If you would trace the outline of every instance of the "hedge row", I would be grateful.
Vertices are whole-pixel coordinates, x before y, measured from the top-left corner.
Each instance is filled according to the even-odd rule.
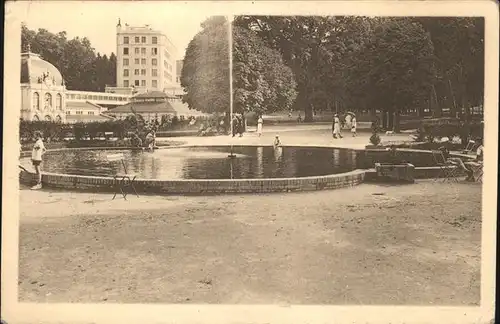
[[[131,132],[140,133],[140,136],[146,131],[153,127],[159,131],[171,132],[172,131],[193,131],[198,130],[202,127],[217,123],[217,119],[213,117],[196,117],[187,118],[174,116],[172,119],[168,120],[157,121],[150,123],[138,120],[133,116],[129,116],[131,117],[124,120],[116,120],[101,122],[96,122],[67,124],[45,121],[27,121],[21,120],[19,125],[20,139],[21,143],[26,143],[33,142],[35,133],[38,131],[42,132],[44,139],[48,142],[59,142],[64,140],[64,138],[72,138],[78,141],[87,138],[92,140],[98,137],[105,137],[105,133],[113,133],[112,137],[123,139]]]
[[[462,144],[466,144],[469,139],[476,139],[484,137],[484,124],[478,121],[466,122],[456,122],[454,121],[441,124],[431,124],[421,123],[417,130],[417,136],[416,140],[419,142],[424,142],[433,143],[435,139],[440,139],[447,136],[450,140],[456,136],[460,137]]]

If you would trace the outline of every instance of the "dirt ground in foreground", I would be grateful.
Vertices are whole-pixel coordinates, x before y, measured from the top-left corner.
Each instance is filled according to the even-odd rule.
[[[481,185],[468,183],[449,184],[424,180],[413,185],[387,186],[365,184],[352,188],[306,193],[196,197],[129,196],[129,201],[111,200],[112,195],[50,191],[21,190],[19,293],[20,301],[48,302],[199,303],[254,304],[331,304],[398,305],[479,305],[480,296]]]

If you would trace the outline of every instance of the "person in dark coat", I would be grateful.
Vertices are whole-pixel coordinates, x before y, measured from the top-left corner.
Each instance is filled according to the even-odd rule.
[[[239,119],[239,123],[238,132],[240,136],[241,137],[242,137],[244,132],[245,132],[245,129],[244,118],[242,114],[238,119]]]
[[[234,115],[232,119],[232,136],[234,137],[238,132],[238,119],[236,115]]]

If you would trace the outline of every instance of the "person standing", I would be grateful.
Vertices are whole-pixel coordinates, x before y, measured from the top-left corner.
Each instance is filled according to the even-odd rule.
[[[281,142],[278,134],[277,136],[276,134],[275,139],[273,145],[275,148],[281,146]]]
[[[349,113],[348,112],[345,116],[345,122],[344,122],[347,129],[351,129],[352,125],[352,120],[353,116]]]
[[[354,116],[352,116],[351,125],[351,132],[353,137],[355,137],[357,135],[357,131],[356,130],[357,124],[356,117]]]
[[[42,188],[42,179],[41,168],[42,158],[46,150],[45,146],[44,146],[42,133],[38,131],[38,132],[35,133],[35,137],[36,141],[32,151],[32,162],[36,172],[37,178],[37,184],[30,189],[34,190],[37,190]]]
[[[244,124],[243,117],[239,115],[238,114],[237,121],[238,119],[237,126],[238,124],[237,130],[238,135],[239,133],[239,137],[241,137],[243,136],[244,128]]]
[[[263,120],[262,115],[259,115],[259,117],[257,123],[257,133],[260,138],[262,134]]]
[[[333,133],[333,137],[336,138],[342,138],[342,136],[340,132],[340,120],[338,114],[335,114],[334,116],[332,128]]]
[[[233,115],[232,120],[232,137],[235,137],[236,133],[237,135],[238,129],[238,119],[236,115]]]

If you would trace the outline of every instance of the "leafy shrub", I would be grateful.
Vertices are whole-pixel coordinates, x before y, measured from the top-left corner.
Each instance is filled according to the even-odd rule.
[[[60,123],[44,121],[24,121],[20,120],[19,127],[20,142],[25,143],[34,142],[34,134],[38,131],[42,132],[44,137],[47,142],[57,141],[61,141],[65,134],[69,130],[68,126]]]
[[[85,124],[83,123],[77,123],[73,125],[73,135],[76,141],[80,141],[83,140],[86,135]]]
[[[172,126],[175,127],[179,122],[179,118],[176,116],[174,116],[171,121]]]
[[[37,130],[42,132],[46,141],[51,142],[63,141],[65,137],[73,137],[75,141],[81,141],[88,137],[93,140],[99,137],[104,137],[106,133],[111,133],[120,140],[125,138],[129,132],[137,133],[143,140],[152,126],[156,127],[158,131],[176,131],[180,130],[187,131],[191,130],[198,131],[201,124],[205,124],[205,128],[209,127],[220,128],[219,123],[222,117],[212,116],[189,117],[182,120],[175,116],[169,121],[167,117],[162,117],[161,122],[155,123],[148,123],[139,115],[132,115],[123,120],[111,120],[103,122],[78,123],[74,124],[64,124],[55,122],[41,121],[25,121],[21,120],[19,124],[19,131],[21,144],[34,142],[34,134]],[[195,122],[191,123],[194,118]]]
[[[436,137],[437,126],[435,125],[424,125],[424,128],[425,138],[428,143],[433,143]]]
[[[376,146],[380,144],[381,140],[379,135],[375,132],[371,135],[370,139],[370,143]]]
[[[435,123],[429,124],[421,123],[417,131],[417,136],[416,141],[423,142],[433,143],[436,138],[441,138],[446,137],[450,139],[454,138],[456,136],[460,137],[463,145],[467,143],[470,138],[482,138],[484,128],[482,123],[478,122],[465,122],[459,123],[456,121],[449,121],[442,123]]]
[[[425,128],[421,123],[417,130],[417,136],[415,140],[418,142],[422,142],[426,141],[426,130]]]

